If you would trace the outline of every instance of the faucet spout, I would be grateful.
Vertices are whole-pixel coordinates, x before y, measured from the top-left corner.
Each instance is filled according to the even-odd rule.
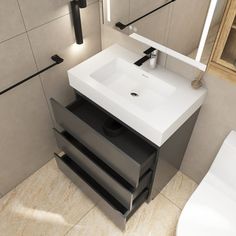
[[[134,64],[138,66],[142,66],[143,64],[144,63],[150,59],[151,57],[148,55],[145,56],[135,62]]]

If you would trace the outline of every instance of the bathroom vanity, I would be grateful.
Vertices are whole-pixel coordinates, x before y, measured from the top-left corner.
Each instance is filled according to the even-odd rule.
[[[60,169],[91,198],[99,204],[114,222],[120,226],[125,225],[126,222],[139,207],[142,203],[151,201],[163,188],[176,173],[179,169],[200,109],[205,97],[206,92],[204,88],[197,90],[192,89],[189,81],[160,67],[154,70],[149,69],[146,64],[140,68],[132,64],[141,57],[117,45],[114,45],[68,71],[70,84],[75,90],[75,101],[65,107],[52,98],[51,102],[55,119],[60,128],[54,130],[58,146],[63,152],[55,156]]]

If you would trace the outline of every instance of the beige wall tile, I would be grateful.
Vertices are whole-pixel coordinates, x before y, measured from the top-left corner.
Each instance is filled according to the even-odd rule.
[[[4,232],[4,236],[18,236],[22,235],[27,236],[51,235],[62,236],[91,209],[95,205],[68,179],[62,173],[56,166],[55,160],[52,160],[17,187],[17,188],[10,192],[0,200],[0,232]]]
[[[26,34],[21,35],[16,37],[12,39],[6,41],[0,44],[0,72],[1,70],[0,77],[0,90],[4,89],[15,83],[20,81],[24,79],[32,74],[36,72],[36,67],[30,47]]]
[[[147,49],[148,47],[147,45],[139,42],[127,36],[127,35],[120,32],[105,25],[102,25],[101,29],[103,30],[101,31],[102,37],[102,48],[104,49],[116,43],[128,49],[129,50],[134,52],[140,55],[140,59],[143,55],[144,57],[143,51]],[[160,52],[158,60],[158,64],[163,65],[165,65],[166,57],[166,55],[161,53]]]
[[[199,118],[196,125],[186,153],[183,162],[181,170],[196,181],[200,182],[207,172],[224,140],[231,130],[236,130],[236,111],[235,107],[236,95],[236,84],[226,79],[222,79],[220,75],[209,73],[205,78],[206,85],[208,89],[208,95],[200,113]]]
[[[61,104],[67,105],[74,100],[74,90],[70,87],[67,72],[69,69],[90,57],[97,53],[101,50],[100,33],[97,33],[85,38],[84,39],[84,45],[78,45],[74,44],[66,48],[60,55],[66,60],[62,64],[40,75],[42,79],[44,89],[48,100],[52,97],[59,101]]]
[[[169,22],[169,17],[170,7],[166,7],[157,12],[150,15],[137,22],[133,25],[134,30],[133,31],[141,35],[150,39],[163,45],[167,45],[168,28]]]
[[[25,30],[22,17],[20,11],[17,0],[1,0],[0,13],[0,20],[1,24],[0,31],[0,42],[1,42],[24,32]]]
[[[68,232],[67,236],[74,236],[78,235],[82,236],[93,235],[95,231],[97,236],[111,235],[116,236],[128,236],[133,235],[137,236],[152,235],[175,236],[175,231],[177,223],[180,213],[180,209],[179,209],[162,195],[161,194],[149,204],[144,204],[130,219],[127,224],[126,230],[127,231],[123,232],[112,223],[103,213],[97,206],[89,212],[72,230]]]
[[[33,0],[18,0],[20,5],[20,6],[24,19],[27,30],[34,28],[60,17],[69,13],[69,3],[68,5],[69,0],[39,0],[41,1]]]
[[[46,66],[51,63],[50,57],[55,54],[59,54],[62,53],[72,46],[75,42],[74,33],[73,29],[70,14],[60,18],[54,21],[40,27],[29,32],[29,36],[38,67],[42,68]],[[83,32],[84,38],[91,35],[91,34],[100,33],[100,23],[99,8],[98,3],[95,3],[88,6],[88,7],[81,11],[83,26]],[[100,37],[96,40],[100,41]]]
[[[48,24],[40,27],[29,32],[30,41],[31,41],[35,57],[39,68],[42,68],[51,63],[50,58],[52,54],[58,54],[64,58],[64,62],[60,65],[40,75],[41,76],[46,94],[48,99],[53,97],[65,105],[69,103],[74,97],[73,89],[69,85],[67,70],[78,64],[89,57],[97,53],[101,50],[101,40],[99,7],[98,2],[90,5],[86,8],[81,10],[83,26],[84,44],[80,45],[75,44],[74,33],[70,15],[67,15]]]
[[[28,32],[32,47],[34,55],[35,56],[37,65],[41,69],[51,64],[52,63],[51,59],[50,59],[52,55],[56,54],[60,54],[64,49],[70,46],[74,43],[74,36],[71,22],[69,14],[65,16],[60,18],[47,24]]]
[[[60,17],[67,15],[70,11],[70,0],[39,0],[41,1],[33,0],[19,0],[19,2],[24,19],[27,30],[31,29],[50,22]],[[96,0],[88,0],[88,5],[98,1]]]
[[[83,31],[83,36],[86,37],[91,35],[92,34],[99,33],[101,32],[100,17],[99,3],[97,2],[92,4],[91,4],[87,7],[80,10],[81,14],[81,19]]]
[[[171,180],[162,191],[162,194],[172,202],[178,207],[181,209],[183,209],[183,208],[189,199],[190,197],[197,187],[197,184],[191,179],[180,172],[178,172]]]
[[[52,131],[52,125],[49,114],[48,109],[39,78],[34,78],[34,79],[12,90],[1,96],[0,103],[0,115],[1,119],[0,126],[1,137],[0,148],[1,152],[0,159],[0,192],[5,193],[7,192],[35,171],[52,158],[54,151],[56,147]]]
[[[131,19],[135,19],[142,16],[143,15],[166,3],[166,1],[164,0],[129,0],[130,4],[130,11]],[[160,13],[163,9],[159,11]],[[167,6],[166,8],[168,8]]]
[[[129,1],[125,0],[121,0],[117,1],[118,0],[114,0],[112,1],[103,1],[103,5],[104,21],[106,25],[110,25],[112,28],[117,22],[128,23],[129,21],[130,16],[130,12],[129,5],[130,5]]]
[[[203,28],[208,10],[210,0],[178,0],[172,5],[173,9],[171,15],[171,21],[169,31],[168,40],[167,44],[169,48],[173,49],[185,55],[190,54],[194,49],[198,47]]]

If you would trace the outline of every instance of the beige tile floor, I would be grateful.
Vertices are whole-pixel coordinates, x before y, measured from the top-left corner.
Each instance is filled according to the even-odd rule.
[[[159,195],[149,204],[143,204],[141,208],[134,214],[128,222],[126,231],[124,233],[114,225],[100,210],[95,203],[92,202],[58,170],[54,159],[47,164],[6,195],[0,199],[0,235],[3,236],[91,236],[95,235],[98,236],[152,236],[156,235],[161,236],[174,236],[177,222],[183,207],[190,196],[197,186],[194,182],[179,171],[176,175]]]

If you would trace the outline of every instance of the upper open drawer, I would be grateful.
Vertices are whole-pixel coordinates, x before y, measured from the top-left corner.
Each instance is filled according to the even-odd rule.
[[[90,102],[82,98],[77,98],[79,99],[66,107],[63,106],[53,99],[51,101],[55,118],[58,124],[85,146],[127,181],[134,187],[137,187],[139,183],[139,179],[143,176],[152,165],[156,156],[156,150],[154,147],[124,126],[122,132],[116,136],[107,135],[104,131],[104,125],[110,117],[109,115]]]

